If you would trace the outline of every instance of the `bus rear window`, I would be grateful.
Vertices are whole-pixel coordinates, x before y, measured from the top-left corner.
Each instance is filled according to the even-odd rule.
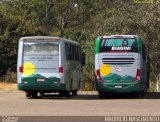
[[[51,56],[58,56],[59,54],[59,46],[58,42],[24,42],[24,56],[46,56],[44,55]]]
[[[131,38],[104,38],[106,39],[101,39],[100,42],[100,47],[99,51],[102,52],[122,52],[120,51],[127,52],[137,52],[137,44],[135,39]]]

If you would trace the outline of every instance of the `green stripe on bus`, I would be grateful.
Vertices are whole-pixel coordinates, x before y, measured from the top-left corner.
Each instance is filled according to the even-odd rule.
[[[141,54],[142,54],[142,46],[141,42],[140,37],[137,37],[136,39],[138,47],[138,53]]]
[[[100,36],[96,38],[96,49],[95,50],[96,54],[99,53],[99,49],[100,41]]]

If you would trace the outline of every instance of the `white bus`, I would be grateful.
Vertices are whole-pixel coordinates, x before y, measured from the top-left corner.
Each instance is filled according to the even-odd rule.
[[[31,97],[36,99],[38,92],[42,95],[46,93],[53,92],[57,92],[62,96],[66,96],[68,99],[70,96],[70,92],[72,92],[72,95],[77,95],[77,92],[80,87],[81,77],[81,51],[79,43],[66,39],[57,37],[39,36],[34,36],[30,37],[24,37],[19,40],[18,57],[17,67],[18,85],[18,89],[26,92],[26,97],[29,98]]]
[[[140,96],[149,89],[149,61],[148,52],[146,52],[145,44],[144,43],[139,36],[133,35],[109,35],[111,36],[106,36],[98,37],[96,40],[96,46],[95,51],[96,49],[95,60],[95,64],[96,84],[96,89],[99,93],[99,97],[102,98],[108,93],[132,93],[140,95]]]

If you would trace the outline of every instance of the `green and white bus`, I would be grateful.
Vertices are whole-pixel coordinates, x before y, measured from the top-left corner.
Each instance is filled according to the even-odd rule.
[[[149,59],[147,55],[146,54],[146,50],[145,45],[139,36],[133,35],[109,35],[111,36],[107,36],[97,37],[95,51],[96,49],[95,60],[95,64],[96,84],[96,89],[99,93],[99,97],[103,97],[108,93],[138,93],[138,94],[146,92],[149,87]]]
[[[38,93],[38,92],[42,95],[46,94],[44,93],[57,92],[63,96],[70,97],[70,92],[72,92],[72,95],[77,95],[77,92],[80,87],[81,77],[81,49],[79,43],[66,39],[57,37],[39,36],[33,36],[31,37],[24,37],[19,40],[18,59],[17,67],[18,83],[18,89],[26,92],[26,97],[31,97],[36,98]]]

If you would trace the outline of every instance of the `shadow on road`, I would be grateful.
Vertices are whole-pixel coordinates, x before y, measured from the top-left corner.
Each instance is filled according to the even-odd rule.
[[[99,99],[101,100],[106,99],[110,100],[117,99],[160,99],[160,93],[153,92],[151,93],[146,93],[145,95],[141,96],[142,95],[138,96],[140,95],[128,94],[121,94],[107,95],[102,99],[103,98],[99,98],[99,96],[97,95],[80,95],[72,97],[71,99],[73,99],[86,100],[84,99],[89,100]]]
[[[71,96],[70,98],[62,97],[58,95],[53,94],[49,94],[48,96],[48,94],[44,96],[43,97],[39,96],[36,98],[27,98],[30,99],[58,99],[56,100],[60,99],[61,101],[61,99],[72,100],[94,100],[95,98],[95,100],[99,99],[98,96],[99,95],[83,95]]]
[[[160,99],[160,93],[158,92],[149,92],[151,93],[147,93],[144,95],[144,99]]]
[[[136,95],[132,94],[121,94],[107,95],[102,99],[99,98],[98,94],[80,94],[76,96],[71,96],[70,98],[60,97],[60,96],[56,94],[57,95],[53,94],[48,94],[42,97],[39,96],[35,99],[61,99],[76,100],[104,100],[108,99],[106,100],[122,99],[160,99],[160,93],[152,92],[150,93],[146,93],[145,95],[141,96]]]

